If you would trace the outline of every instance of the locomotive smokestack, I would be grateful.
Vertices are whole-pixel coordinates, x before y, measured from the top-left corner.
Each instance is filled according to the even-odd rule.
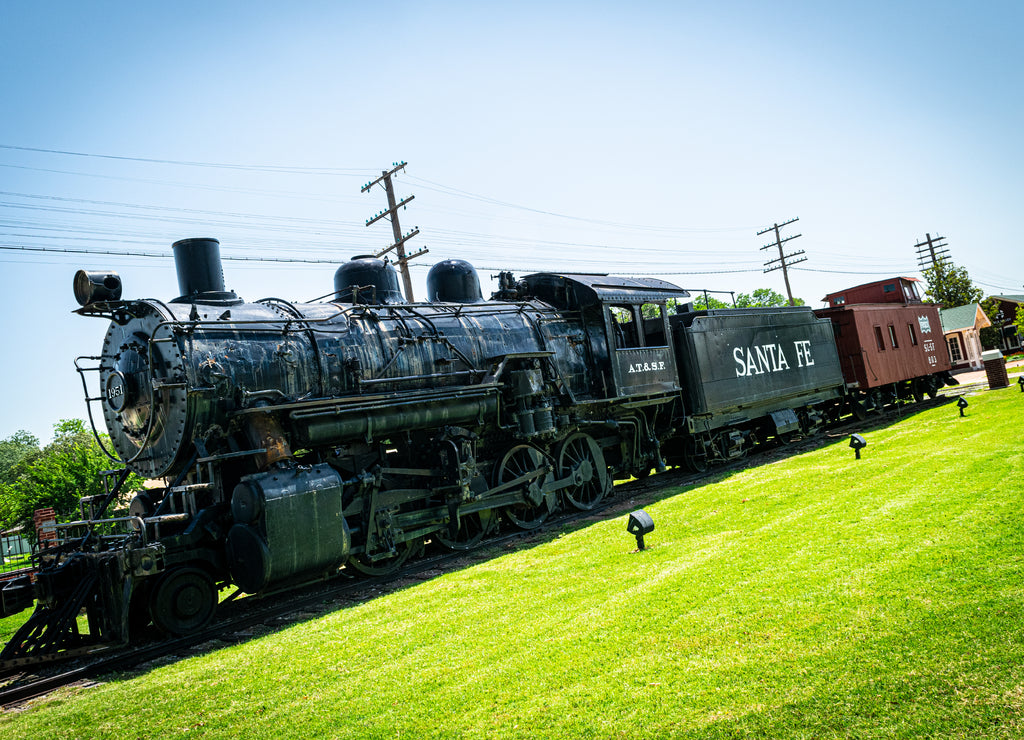
[[[177,241],[172,246],[181,296],[176,301],[200,300],[213,301],[233,300],[238,297],[232,292],[225,291],[225,286],[218,239],[212,238],[190,238]]]

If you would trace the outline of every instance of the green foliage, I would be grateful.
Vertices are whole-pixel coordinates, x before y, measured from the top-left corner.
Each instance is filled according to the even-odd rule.
[[[66,519],[76,515],[80,497],[104,493],[101,472],[118,467],[103,452],[95,438],[81,419],[62,421],[55,425],[55,439],[43,449],[26,455],[12,470],[16,472],[11,480],[0,483],[0,527],[5,529],[22,525],[26,526],[26,534],[31,540],[35,533],[31,526],[33,512],[40,508],[53,507],[59,519]],[[141,485],[142,478],[133,474],[127,482],[126,491],[136,489]],[[31,441],[21,437],[22,445]]]
[[[966,268],[947,263],[923,269],[922,274],[927,282],[928,287],[923,300],[929,303],[939,303],[948,308],[979,302],[983,296],[983,291],[975,286],[968,273]]]
[[[1001,348],[1002,339],[1001,326],[999,316],[1000,312],[999,301],[991,296],[981,302],[981,307],[984,312],[992,324],[992,326],[983,328],[979,331],[979,336],[983,349],[987,349]]]
[[[742,308],[761,307],[780,307],[789,305],[788,299],[770,288],[760,288],[755,290],[751,294],[739,293],[736,297],[736,307]],[[805,300],[798,298],[794,298],[794,305],[799,306],[805,305]]]
[[[1018,305],[1014,323],[1017,329],[1018,335],[1024,336],[1024,305]]]
[[[914,414],[884,429],[861,429],[870,443],[858,462],[844,440],[800,456],[714,477],[698,486],[660,492],[654,500],[626,500],[615,518],[570,527],[529,549],[509,553],[507,543],[494,548],[493,559],[354,604],[240,645],[109,679],[95,689],[68,689],[23,711],[0,714],[0,733],[6,740],[66,737],[347,738],[953,738],[1020,738],[1024,729],[1024,623],[1021,619],[1024,512],[1013,492],[1024,488],[1024,453],[1014,429],[1020,417],[1020,392],[1015,388],[974,395],[964,419],[949,404]],[[641,504],[657,524],[640,553],[625,529],[626,514]]]
[[[722,309],[731,308],[730,304],[709,295],[701,294],[693,301],[694,310]]]
[[[8,484],[14,481],[18,476],[18,469],[21,464],[39,451],[39,440],[34,436],[21,429],[9,438],[0,441],[0,484]]]

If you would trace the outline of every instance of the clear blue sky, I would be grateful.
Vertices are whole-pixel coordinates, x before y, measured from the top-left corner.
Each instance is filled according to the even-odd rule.
[[[416,198],[401,217],[403,227],[422,229],[410,246],[431,249],[414,270],[421,297],[424,272],[436,260],[458,256],[476,264],[485,279],[497,271],[571,270],[660,275],[685,287],[745,291],[767,286],[783,292],[780,272],[762,274],[761,228],[799,216],[787,231],[809,259],[792,272],[793,292],[813,305],[829,291],[887,276],[917,274],[914,246],[927,233],[945,236],[952,256],[988,294],[1024,292],[1021,211],[1024,4],[1018,2],[702,3],[631,3],[309,2],[3,2],[0,6],[0,246],[168,253],[173,240],[191,236],[218,236],[225,256],[346,258],[387,246],[391,232],[384,221],[366,229],[364,220],[385,206],[382,190],[360,195],[360,186],[396,160],[409,161],[397,191]],[[73,315],[72,275],[78,268],[118,270],[128,297],[172,298],[178,293],[172,259],[23,251],[0,250],[5,295],[2,438],[24,428],[47,442],[57,419],[86,416],[73,358],[98,353],[105,325]],[[228,261],[227,284],[245,298],[313,299],[331,291],[333,266]]]

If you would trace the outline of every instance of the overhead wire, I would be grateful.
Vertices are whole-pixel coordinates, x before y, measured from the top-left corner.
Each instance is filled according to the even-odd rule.
[[[337,259],[290,258],[281,254],[300,250],[308,254],[348,250],[373,251],[366,246],[377,237],[355,223],[344,220],[199,209],[0,191],[4,198],[78,204],[81,208],[0,201],[0,208],[49,213],[64,218],[64,223],[52,222],[46,225],[18,219],[0,219],[0,223],[22,229],[19,233],[3,237],[45,242],[57,239],[155,245],[162,243],[151,230],[112,229],[95,225],[99,219],[116,219],[179,225],[196,225],[248,234],[240,247],[257,252],[237,259],[253,262],[331,262]],[[572,250],[573,254],[532,255],[541,262],[572,260],[573,265],[596,265],[602,268],[634,267],[644,256],[668,262],[667,256],[686,260],[691,270],[669,271],[672,265],[653,273],[629,273],[666,275],[762,273],[761,256],[746,249],[701,248],[678,243],[680,238],[735,235],[751,230],[753,226],[674,226],[629,223],[574,215],[513,203],[402,172],[402,176],[425,189],[452,198],[490,205],[499,210],[483,217],[490,219],[534,224],[533,220],[507,213],[534,214],[569,223],[584,224],[604,232],[617,231],[643,235],[643,242],[624,245],[578,238],[571,240],[500,235],[478,231],[436,228],[429,231],[431,251],[459,251],[486,262],[496,249],[529,248]],[[1,144],[0,149],[84,159],[262,173],[273,175],[363,177],[376,169],[233,163],[131,156]],[[916,274],[911,259],[875,260],[867,264],[861,258],[846,254],[838,244],[838,251],[818,250],[815,267],[791,267],[795,271],[855,275]],[[355,203],[358,196],[328,196],[203,183],[190,183],[58,170],[0,162],[0,166],[55,173],[126,180],[162,186],[220,190],[235,194]],[[423,206],[423,212],[456,213],[480,218],[479,211],[430,203]],[[977,284],[1010,292],[1003,275],[983,274]],[[671,245],[650,244],[646,239],[674,239]],[[62,251],[55,247],[45,247],[49,251]]]

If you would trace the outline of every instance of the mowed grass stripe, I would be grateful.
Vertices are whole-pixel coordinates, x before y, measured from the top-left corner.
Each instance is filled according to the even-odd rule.
[[[951,406],[932,409],[867,434],[869,445],[858,462],[845,441],[787,460],[725,475],[645,507],[657,523],[647,551],[635,553],[623,518],[568,532],[549,542],[364,603],[264,638],[80,692],[67,691],[24,712],[0,716],[3,737],[672,737],[1018,737],[1024,734],[1024,636],[1022,613],[1024,452],[1019,431],[1023,395],[1015,388],[972,396],[965,419]]]

